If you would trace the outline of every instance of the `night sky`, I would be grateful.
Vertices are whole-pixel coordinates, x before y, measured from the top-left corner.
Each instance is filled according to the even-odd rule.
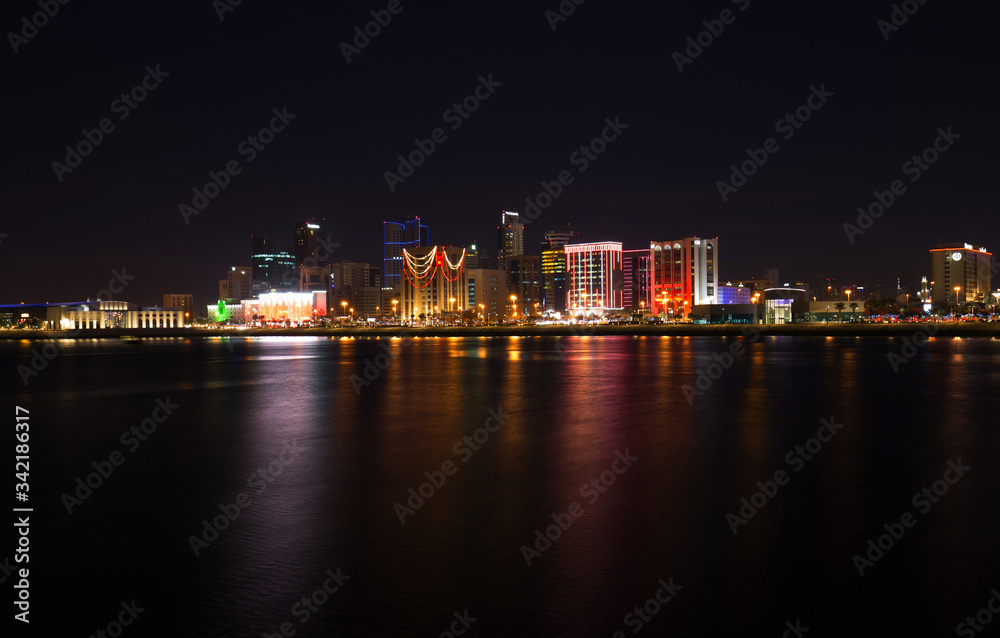
[[[651,240],[719,236],[721,279],[759,276],[764,267],[778,267],[787,282],[816,272],[866,286],[892,282],[902,266],[929,276],[928,248],[940,241],[998,246],[996,171],[995,33],[980,4],[939,0],[903,3],[915,13],[885,39],[877,21],[891,19],[892,3],[766,3],[760,0],[672,3],[562,2],[575,11],[553,29],[545,11],[559,11],[557,0],[534,3],[409,2],[347,63],[341,46],[388,4],[380,0],[341,3],[244,1],[219,17],[221,2],[142,3],[69,1],[30,38],[10,43],[39,4],[15,0],[2,9],[5,131],[0,246],[0,303],[79,300],[97,295],[117,268],[134,277],[121,297],[142,305],[160,304],[164,293],[195,293],[198,308],[217,299],[217,282],[232,263],[249,264],[250,233],[262,234],[291,251],[293,222],[323,216],[339,249],[331,258],[381,262],[381,222],[419,215],[430,228],[431,243],[464,245],[475,241],[494,252],[501,209],[520,210],[564,169],[574,180],[526,231],[526,245],[534,252],[545,230],[573,223],[583,241],[623,241],[626,248],[643,248]],[[772,136],[779,148],[725,203],[716,184]],[[898,179],[907,189],[869,229],[849,242],[843,226]],[[438,127],[448,138],[392,193],[384,176]],[[189,224],[178,209],[233,159],[241,171]],[[950,126],[960,137],[914,182],[903,166]],[[629,127],[583,170],[570,157],[616,117]],[[237,148],[271,122],[274,108],[296,115],[252,161]],[[69,173],[52,168],[106,118],[115,128]],[[481,76],[496,81],[491,95],[455,130],[444,113],[476,90]],[[775,123],[807,102],[814,86],[832,94],[788,140]],[[679,72],[676,56],[726,9],[730,24]],[[162,75],[135,108],[113,103],[159,65]]]

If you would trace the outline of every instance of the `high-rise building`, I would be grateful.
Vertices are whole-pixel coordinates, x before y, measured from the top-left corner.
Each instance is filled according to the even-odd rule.
[[[507,261],[509,257],[520,255],[524,254],[524,225],[519,220],[518,212],[503,211],[501,224],[498,228],[498,269],[507,270]]]
[[[765,268],[763,271],[763,279],[769,280],[772,284],[768,287],[778,287],[782,285],[780,281],[779,272],[779,268]]]
[[[468,308],[468,282],[464,267],[465,247],[431,246],[403,250],[403,262],[402,271],[404,283],[401,288],[399,311],[400,318],[405,321],[416,321],[420,316],[441,318],[446,316],[457,317]]]
[[[903,268],[898,271],[897,276],[895,296],[902,294],[912,294],[916,292],[914,270],[911,268]]]
[[[381,293],[379,269],[371,267],[368,263],[344,261],[333,264],[331,280],[331,306],[334,311],[340,311],[344,309],[343,302],[347,302],[348,306],[355,309],[354,317],[374,317],[381,314]]]
[[[551,230],[545,233],[541,254],[541,264],[543,283],[543,300],[546,310],[563,313],[566,309],[566,254],[564,248],[567,244],[571,243],[579,232],[573,231],[568,224],[565,231]]]
[[[623,305],[625,309],[642,311],[651,308],[650,263],[650,250],[645,249],[637,250],[623,250],[622,254],[623,276]]]
[[[513,301],[514,307],[519,308],[518,315],[536,315],[543,311],[542,300],[542,285],[540,261],[539,255],[517,255],[508,257],[508,294],[515,297]]]
[[[429,246],[429,227],[422,224],[418,216],[401,223],[384,221],[383,225],[382,305],[386,307],[391,304],[392,299],[399,297],[403,281],[402,268],[404,260],[403,255],[403,250],[411,250],[416,248]]]
[[[622,296],[623,281],[622,268],[622,242],[602,242],[586,244],[569,244],[565,246],[567,275],[567,311],[573,315],[602,315],[609,311],[623,309]]]
[[[257,295],[271,291],[282,292],[291,292],[297,289],[298,264],[292,255],[284,251],[275,251],[266,238],[259,235],[251,235],[251,271],[253,294]]]
[[[163,308],[180,308],[183,312],[185,323],[190,323],[193,319],[193,295],[189,294],[163,294]]]
[[[931,300],[935,303],[959,303],[984,302],[991,291],[992,279],[992,254],[982,247],[966,243],[943,243],[930,250],[931,260]]]
[[[219,299],[231,303],[238,303],[253,296],[251,268],[237,264],[230,268],[225,279],[219,281]]]
[[[662,314],[686,316],[694,305],[713,304],[717,302],[718,276],[718,238],[710,239],[691,237],[680,240],[661,242],[652,242],[650,246],[651,275],[654,315]]]
[[[493,263],[489,254],[479,249],[476,243],[467,246],[465,262],[467,270],[482,269],[492,269]]]

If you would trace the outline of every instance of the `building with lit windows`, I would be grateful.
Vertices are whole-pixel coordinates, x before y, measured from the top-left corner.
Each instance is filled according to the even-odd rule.
[[[650,264],[650,252],[647,248],[637,250],[623,250],[622,254],[623,272],[623,305],[625,309],[644,312],[651,309]]]
[[[321,236],[326,219],[318,220],[314,218],[309,222],[297,222],[294,226],[294,233],[295,249],[294,258],[297,266],[308,265],[316,265],[324,263],[329,263],[331,255],[327,254],[330,250],[324,246]]]
[[[281,293],[275,292],[261,294],[254,312],[261,322],[278,322],[296,325],[317,320],[327,315],[326,295],[322,290],[311,292],[289,292]]]
[[[235,264],[227,273],[227,278],[219,281],[219,299],[231,303],[237,303],[245,299],[253,297],[251,268]]]
[[[663,314],[669,317],[686,317],[694,305],[708,305],[716,303],[718,284],[718,238],[710,239],[692,237],[680,240],[650,243],[650,260],[653,315]]]
[[[718,287],[717,299],[717,304],[749,304],[753,303],[755,292],[753,288],[742,285],[732,285],[727,283],[726,285]]]
[[[402,272],[404,280],[400,294],[399,315],[403,321],[416,322],[423,314],[425,319],[448,317],[455,318],[468,308],[468,287],[467,274],[464,267],[465,247],[433,246],[403,250],[403,265]]]
[[[965,243],[947,243],[930,250],[931,260],[931,301],[935,303],[960,304],[976,302],[987,302],[992,286],[992,254],[984,248]]]
[[[508,270],[508,258],[524,254],[524,225],[520,221],[518,212],[503,211],[501,224],[498,228],[498,268],[502,270]]]
[[[518,315],[536,315],[543,311],[540,260],[539,256],[533,255],[517,255],[508,258],[508,295],[514,295],[513,306],[519,309]]]
[[[265,236],[251,235],[251,276],[253,295],[273,291],[285,292],[295,290],[298,271],[298,265],[294,257],[287,252],[273,250]]]
[[[623,285],[622,260],[622,242],[602,242],[585,244],[570,244],[565,246],[567,275],[567,312],[574,316],[579,314],[601,316],[609,312],[623,309],[622,295]]]
[[[543,284],[543,300],[545,311],[566,312],[566,255],[564,247],[572,242],[579,232],[572,230],[568,224],[567,229],[563,231],[549,231],[544,234],[540,259]]]
[[[185,324],[189,324],[193,317],[194,308],[193,299],[193,295],[189,294],[163,294],[163,308],[179,308],[184,312]]]
[[[179,308],[140,307],[135,304],[123,301],[109,300],[67,304],[47,304],[46,328],[63,330],[112,329],[133,329],[174,328],[184,327],[186,323],[183,310]]]

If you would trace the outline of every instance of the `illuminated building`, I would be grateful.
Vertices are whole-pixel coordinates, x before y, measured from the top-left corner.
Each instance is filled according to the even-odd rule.
[[[543,284],[543,301],[546,310],[563,313],[566,309],[566,256],[564,248],[579,232],[573,231],[567,223],[567,229],[563,231],[555,231],[551,230],[545,233],[541,254],[541,265]]]
[[[780,288],[771,288],[764,291],[765,309],[765,324],[781,324],[794,322],[796,314],[807,314],[809,310],[809,303],[806,298],[807,290],[781,286]]]
[[[751,304],[754,296],[754,289],[741,285],[735,285],[727,284],[718,288],[718,304]]]
[[[355,316],[372,317],[382,314],[380,276],[380,270],[364,262],[343,261],[333,264],[331,284],[331,298],[330,309],[343,308],[342,302],[346,301],[350,307],[355,308]]]
[[[650,263],[650,251],[646,249],[638,250],[623,250],[622,256],[623,270],[623,304],[624,308],[636,311],[651,310]]]
[[[258,308],[255,313],[260,320],[267,322],[289,322],[294,325],[313,320],[327,315],[327,308],[325,291],[305,292],[265,293],[260,295]]]
[[[432,246],[403,250],[403,272],[404,282],[401,289],[399,314],[403,320],[416,321],[422,314],[426,317],[446,315],[460,315],[468,306],[468,283],[464,266],[465,248]]]
[[[686,316],[694,305],[716,304],[718,283],[718,238],[706,239],[692,237],[680,240],[650,243],[651,283],[653,298],[653,315]]]
[[[518,315],[533,315],[542,311],[542,292],[540,262],[540,257],[533,255],[518,255],[508,257],[508,279],[509,283],[507,293],[516,297],[516,306],[519,310]]]
[[[587,243],[565,245],[567,276],[567,311],[572,315],[603,315],[607,311],[623,309],[622,296],[623,281],[622,268],[622,244],[618,242]]]
[[[519,214],[515,212],[503,211],[501,224],[498,228],[498,268],[502,270],[508,270],[508,258],[524,254],[524,225],[519,220]]]
[[[965,243],[938,244],[936,248],[930,250],[931,260],[931,301],[935,303],[958,303],[985,302],[991,290],[992,280],[992,255],[985,248]]]
[[[60,330],[108,329],[125,328],[132,329],[177,328],[185,326],[184,311],[180,308],[139,307],[135,304],[122,301],[109,300],[69,304],[47,304],[47,327]]]
[[[416,248],[429,246],[429,227],[422,224],[419,217],[401,223],[383,221],[383,257],[382,280],[382,308],[391,305],[391,300],[399,296],[401,289],[401,284],[405,281],[402,274],[403,260],[403,250],[412,250]]]

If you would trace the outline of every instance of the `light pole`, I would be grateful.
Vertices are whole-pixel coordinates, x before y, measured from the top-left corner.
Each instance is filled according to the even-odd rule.
[[[516,304],[517,296],[512,294],[510,297],[512,308],[514,322],[516,323],[517,319],[517,311]]]
[[[479,307],[481,311],[480,313],[483,320],[486,320],[485,315],[485,308],[484,304],[478,304],[478,308]],[[488,326],[488,321],[486,321],[486,322]]]
[[[449,311],[452,315],[453,324],[455,322],[454,313],[454,304],[456,300],[453,296],[452,298],[449,299],[450,302]]]
[[[345,300],[341,302],[342,308],[342,316],[346,317],[347,313],[347,308],[348,304]]]
[[[353,307],[349,309],[350,313],[351,321],[352,325],[354,323],[353,320]]]
[[[393,307],[393,311],[394,323],[396,319],[397,310],[397,306],[398,300],[394,299],[392,301]]]
[[[956,318],[957,320],[957,317],[959,309],[959,296],[960,286],[956,286],[954,289],[956,293],[955,300],[956,298],[956,308],[955,312]]]

